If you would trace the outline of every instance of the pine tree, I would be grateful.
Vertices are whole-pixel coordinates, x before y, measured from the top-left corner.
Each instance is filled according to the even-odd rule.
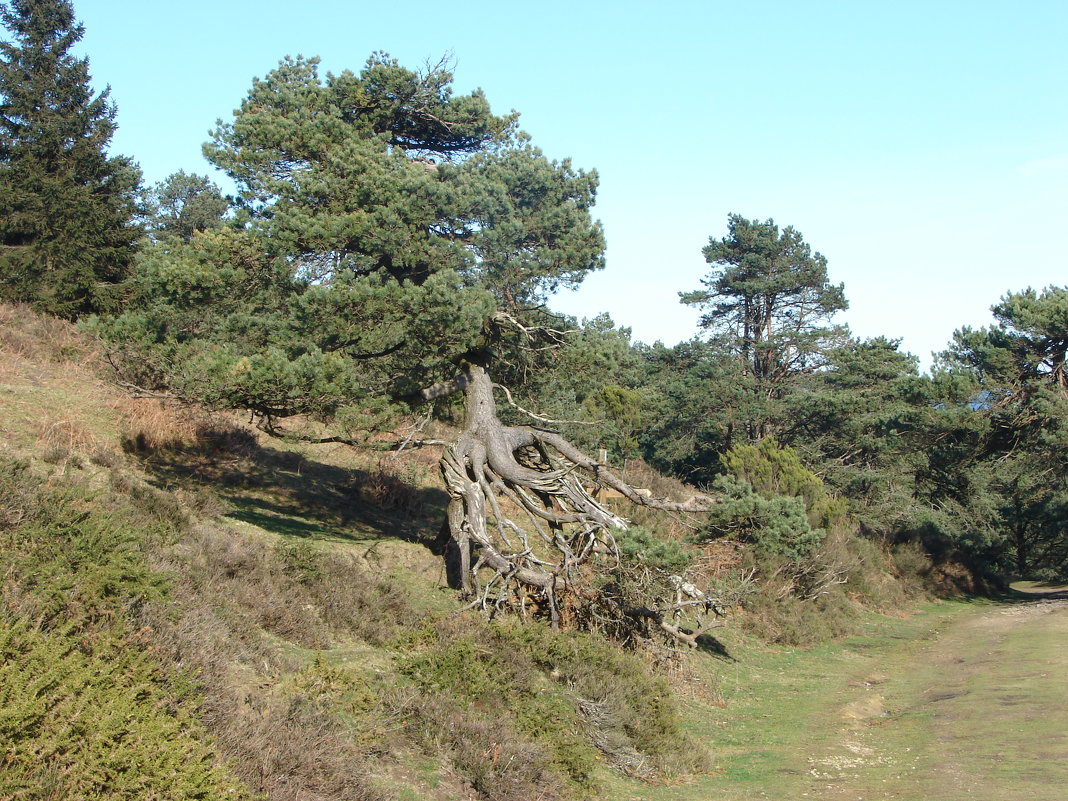
[[[544,354],[560,350],[571,334],[543,305],[548,295],[603,266],[603,233],[590,214],[597,187],[596,175],[547,158],[516,127],[516,115],[495,116],[482,92],[455,96],[445,64],[414,73],[384,54],[373,54],[363,71],[319,76],[317,59],[287,59],[254,86],[230,123],[220,123],[204,154],[233,179],[247,225],[159,243],[139,256],[135,301],[125,315],[101,323],[100,330],[149,380],[210,404],[251,409],[273,434],[278,419],[309,413],[357,432],[382,410],[429,408],[462,391],[465,424],[439,463],[450,499],[440,541],[450,582],[468,593],[480,592],[474,605],[528,609],[534,597],[555,626],[561,622],[558,598],[566,595],[586,610],[569,614],[599,627],[613,617],[620,627],[695,645],[696,638],[668,621],[680,605],[641,607],[599,594],[598,587],[618,586],[619,581],[592,577],[621,568],[615,536],[628,522],[595,499],[591,486],[608,487],[638,505],[683,513],[707,509],[709,498],[675,502],[643,494],[544,424],[553,420],[515,408],[504,413],[533,418],[535,425],[510,425],[498,415],[497,401],[513,398],[500,376],[524,380],[545,370]],[[622,423],[639,407],[639,394],[617,385],[612,414]]]
[[[32,302],[41,309],[69,317],[104,308],[115,302],[115,285],[126,276],[137,231],[131,224],[134,194],[140,181],[139,170],[127,157],[108,157],[106,150],[115,129],[115,109],[106,90],[96,95],[91,88],[88,59],[70,54],[84,33],[68,0],[13,0],[0,5],[0,19],[13,39],[0,43],[0,299]]]
[[[812,251],[799,232],[791,226],[780,230],[772,219],[762,222],[733,214],[729,216],[729,235],[722,239],[711,238],[702,252],[712,269],[702,281],[704,289],[680,293],[681,302],[702,308],[701,328],[731,351],[743,373],[738,378],[751,386],[755,399],[769,407],[763,414],[751,415],[746,425],[750,439],[759,439],[775,431],[773,406],[794,388],[798,377],[812,372],[826,363],[825,353],[844,339],[845,328],[828,324],[835,313],[848,308],[843,286],[829,284],[826,257]]]

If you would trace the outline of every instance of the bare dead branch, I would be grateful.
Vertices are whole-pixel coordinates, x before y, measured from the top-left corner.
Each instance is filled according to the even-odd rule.
[[[551,424],[565,424],[586,425],[593,426],[602,424],[602,421],[555,420],[539,415],[520,406],[515,402],[511,393],[507,387],[503,385],[494,383],[492,387],[502,390],[505,394],[509,405],[526,415],[541,422]]]

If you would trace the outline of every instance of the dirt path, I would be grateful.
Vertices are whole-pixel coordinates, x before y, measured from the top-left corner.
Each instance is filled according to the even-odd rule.
[[[825,799],[889,799],[955,801],[1060,801],[1068,796],[1068,600],[1062,592],[1036,599],[988,607],[950,623],[928,646],[910,655],[886,654],[881,663],[870,664],[843,694],[836,720],[810,721],[813,728],[838,726],[838,732],[808,758],[810,780],[802,796]]]

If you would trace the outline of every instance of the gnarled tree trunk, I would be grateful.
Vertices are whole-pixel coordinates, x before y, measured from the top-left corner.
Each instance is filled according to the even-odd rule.
[[[482,365],[467,363],[463,372],[467,420],[457,442],[445,451],[440,464],[449,497],[447,526],[450,540],[451,580],[476,604],[486,608],[516,605],[523,609],[528,600],[547,607],[554,626],[559,625],[559,599],[566,593],[587,591],[594,561],[617,566],[619,557],[615,534],[626,529],[629,522],[597,501],[590,490],[601,486],[613,489],[634,503],[677,512],[706,511],[714,499],[697,496],[684,503],[650,498],[622,480],[553,431],[535,426],[507,426],[499,420],[490,376]],[[637,619],[654,620],[663,631],[692,644],[694,634],[685,635],[664,617],[674,606],[631,608],[621,612]]]

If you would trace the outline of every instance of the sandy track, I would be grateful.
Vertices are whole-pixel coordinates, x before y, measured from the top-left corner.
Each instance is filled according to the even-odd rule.
[[[884,664],[866,665],[867,673],[853,682],[835,720],[813,721],[813,725],[839,728],[828,744],[810,757],[810,782],[804,797],[832,799],[915,799],[919,801],[1016,801],[1061,801],[1068,796],[1068,601],[1057,594],[1037,600],[985,607],[948,625],[931,644],[904,659],[887,654]]]

